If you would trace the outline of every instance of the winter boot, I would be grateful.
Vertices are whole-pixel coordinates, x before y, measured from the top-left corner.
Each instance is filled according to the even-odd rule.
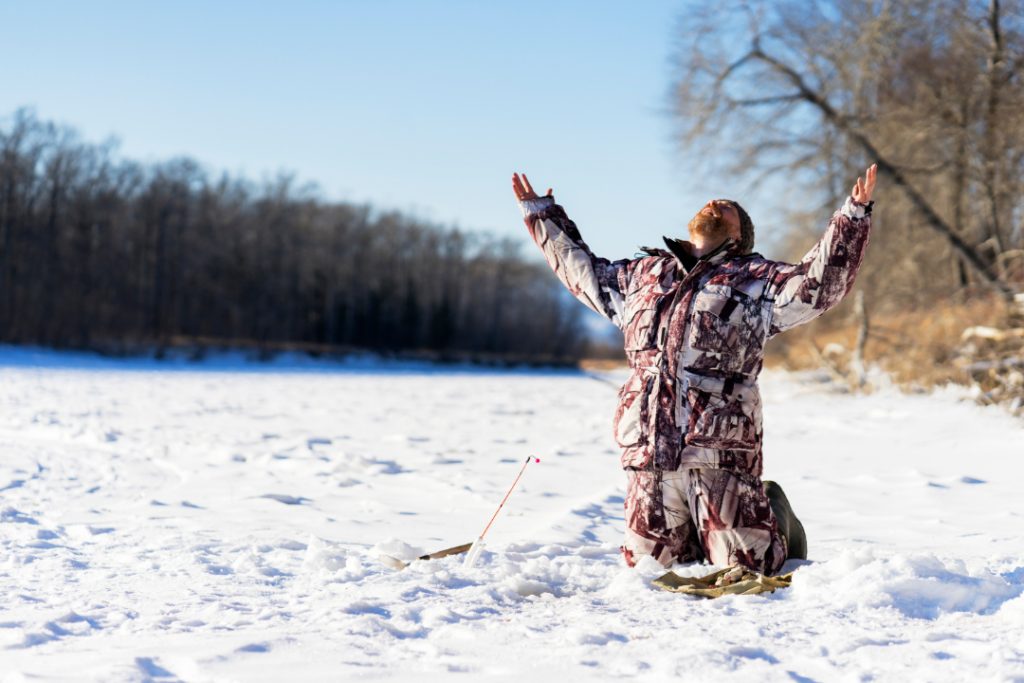
[[[782,488],[775,481],[764,481],[764,488],[769,500],[770,506],[776,518],[779,531],[786,540],[788,547],[787,559],[807,559],[807,542],[805,532],[802,524],[796,516]]]

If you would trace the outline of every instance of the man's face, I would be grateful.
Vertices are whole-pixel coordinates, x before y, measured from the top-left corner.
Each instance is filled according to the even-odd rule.
[[[740,237],[740,223],[739,214],[731,201],[718,199],[710,201],[700,209],[688,224],[691,238],[698,237],[707,243],[722,243],[727,237],[738,241]]]

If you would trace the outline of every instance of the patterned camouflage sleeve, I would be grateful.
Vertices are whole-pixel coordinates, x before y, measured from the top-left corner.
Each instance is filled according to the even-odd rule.
[[[574,222],[570,220],[561,206],[556,204],[553,197],[546,196],[519,202],[530,235],[541,249],[548,263],[559,279],[577,299],[621,328],[623,323],[624,292],[628,286],[629,260],[610,261],[595,256],[583,240]]]
[[[798,265],[778,264],[769,278],[767,297],[773,301],[769,336],[810,321],[839,303],[851,289],[864,256],[869,237],[872,202],[864,205],[848,197],[842,208],[833,215],[824,235]]]

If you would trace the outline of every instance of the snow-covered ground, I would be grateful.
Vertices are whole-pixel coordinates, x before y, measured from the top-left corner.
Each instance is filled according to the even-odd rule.
[[[1024,680],[1024,427],[998,409],[981,409],[952,391],[917,397],[886,390],[864,398],[830,393],[826,386],[778,373],[765,374],[766,476],[782,482],[808,531],[811,561],[798,568],[792,587],[770,595],[706,601],[651,589],[658,566],[624,567],[619,558],[624,478],[609,434],[615,387],[582,374],[289,363],[257,367],[226,358],[199,366],[98,360],[85,356],[5,349],[0,358],[0,680],[192,681],[439,680],[573,681],[642,676],[642,680]],[[539,456],[493,528],[480,566],[466,572],[457,558],[415,563],[402,572],[383,565],[380,552],[431,551],[468,541],[477,536],[528,454]]]

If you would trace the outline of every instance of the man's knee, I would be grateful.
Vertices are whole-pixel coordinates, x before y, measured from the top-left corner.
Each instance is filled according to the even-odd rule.
[[[754,528],[733,528],[709,531],[704,536],[704,545],[710,561],[715,565],[724,566],[739,565],[764,574],[773,574],[778,571],[785,559],[785,547],[779,536],[770,529]]]
[[[620,549],[627,565],[633,567],[643,556],[650,556],[667,568],[677,562],[696,561],[700,556],[694,556],[692,544],[688,542],[686,529],[681,527],[655,534],[649,530],[643,535],[627,527],[624,542]]]
[[[741,565],[755,571],[770,574],[778,571],[785,559],[785,544],[778,533],[767,498],[759,480],[722,470],[692,470],[694,511],[704,551],[711,562],[719,566]]]
[[[666,567],[678,561],[693,561],[701,558],[701,554],[685,498],[679,489],[680,478],[676,473],[657,471],[627,471],[627,494],[624,502],[626,526],[624,544],[621,548],[625,562],[630,566],[634,566],[642,556],[650,556]]]

